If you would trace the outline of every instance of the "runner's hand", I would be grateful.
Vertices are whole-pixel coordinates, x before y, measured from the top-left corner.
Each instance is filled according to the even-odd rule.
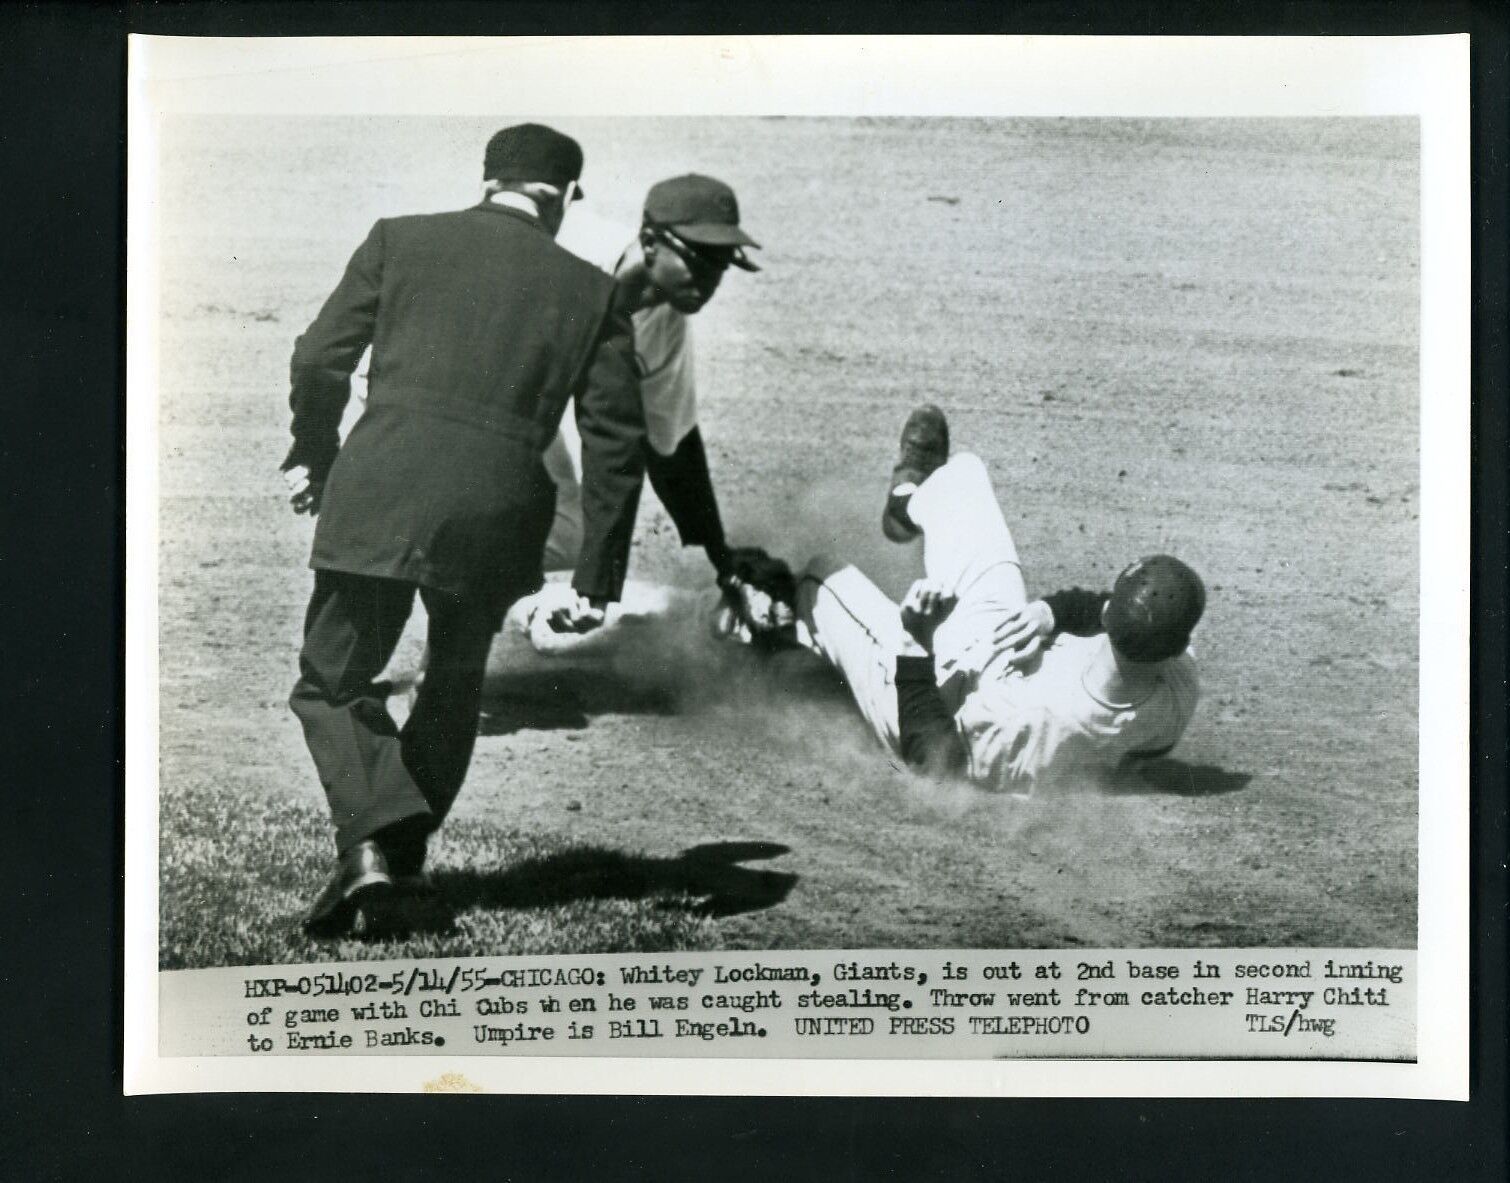
[[[1052,611],[1046,601],[1038,600],[1024,605],[1000,624],[993,632],[992,640],[997,649],[1008,654],[1010,663],[1016,666],[1024,665],[1042,650],[1045,639],[1053,633],[1055,623]]]
[[[909,589],[900,606],[901,622],[904,628],[921,646],[931,651],[933,635],[936,629],[955,607],[958,598],[936,583],[924,579],[915,581]]]

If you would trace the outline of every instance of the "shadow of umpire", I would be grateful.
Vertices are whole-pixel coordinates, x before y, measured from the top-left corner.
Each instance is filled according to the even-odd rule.
[[[717,919],[768,908],[784,901],[798,880],[797,874],[740,866],[743,862],[772,859],[789,852],[789,848],[776,842],[712,842],[690,848],[673,857],[634,855],[601,847],[580,847],[529,860],[498,870],[438,870],[433,875],[436,892],[449,908],[531,909],[592,900],[640,900],[665,897],[659,905]]]

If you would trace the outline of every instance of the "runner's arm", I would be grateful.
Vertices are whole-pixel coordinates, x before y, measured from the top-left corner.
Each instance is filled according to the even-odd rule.
[[[932,774],[961,774],[967,766],[967,754],[964,742],[937,686],[933,656],[904,656],[897,657],[895,684],[897,696],[900,750],[904,760],[911,768]]]

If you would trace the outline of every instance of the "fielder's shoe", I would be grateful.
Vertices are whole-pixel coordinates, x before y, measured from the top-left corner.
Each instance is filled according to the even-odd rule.
[[[356,844],[340,856],[335,872],[304,918],[303,930],[315,939],[330,939],[352,935],[374,935],[381,926],[380,910],[393,891],[393,881],[383,852],[374,840],[366,840]]]
[[[907,510],[911,495],[924,480],[947,461],[949,453],[949,437],[947,421],[942,410],[931,404],[924,404],[913,410],[904,424],[900,440],[899,459],[892,472],[882,522],[882,533],[891,541],[899,543],[915,539],[921,532],[908,515]]]

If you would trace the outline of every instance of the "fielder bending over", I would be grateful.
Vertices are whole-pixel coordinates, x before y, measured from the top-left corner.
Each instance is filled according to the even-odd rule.
[[[718,179],[691,173],[655,183],[644,200],[642,223],[636,231],[577,213],[558,238],[560,244],[615,278],[621,306],[631,314],[647,434],[643,454],[649,481],[674,523],[683,545],[703,547],[721,587],[746,564],[770,561],[758,548],[731,547],[726,540],[698,420],[691,320],[714,296],[731,266],[751,273],[761,270],[745,250],[759,245],[741,228],[738,202],[733,189]],[[544,572],[570,571],[576,566],[582,547],[583,502],[581,445],[567,420],[542,458],[556,490],[555,517],[544,553]],[[560,627],[563,604],[571,598],[569,586],[548,583],[542,591],[517,601],[508,617],[542,652],[570,651],[572,630]],[[654,607],[631,602],[644,596],[644,589],[631,585],[623,607]]]
[[[1052,782],[1087,781],[1128,757],[1163,755],[1180,740],[1198,699],[1198,681],[1188,639],[1204,608],[1205,590],[1195,571],[1171,556],[1157,555],[1136,562],[1120,574],[1110,594],[1073,589],[1029,601],[1018,555],[982,461],[970,452],[949,456],[947,423],[941,410],[925,405],[908,418],[882,522],[886,536],[897,543],[922,535],[925,572],[898,606],[857,568],[818,560],[801,576],[796,609],[813,647],[843,675],[863,716],[884,745],[915,768],[962,773],[985,786],[1021,793]]]

